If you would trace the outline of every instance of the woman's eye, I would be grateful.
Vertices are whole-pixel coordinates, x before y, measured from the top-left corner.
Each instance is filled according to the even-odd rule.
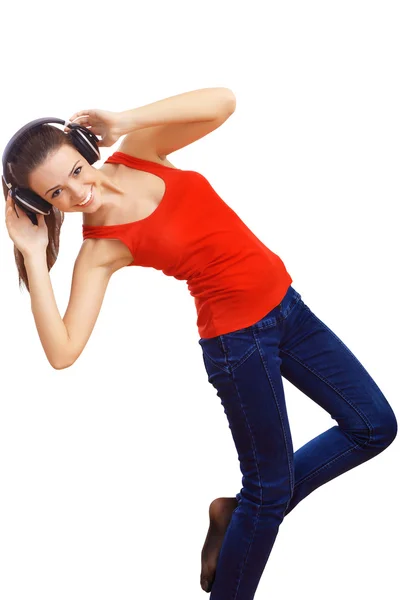
[[[74,175],[79,175],[82,168],[82,166],[75,168]],[[56,192],[58,192],[62,190],[58,189],[54,191],[52,195],[52,198],[54,198],[58,197],[59,194],[56,195]],[[80,172],[77,172],[78,171]]]

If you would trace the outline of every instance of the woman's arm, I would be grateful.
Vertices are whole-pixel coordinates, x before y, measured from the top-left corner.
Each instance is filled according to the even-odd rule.
[[[70,342],[67,330],[58,310],[51,283],[46,260],[46,252],[23,256],[29,282],[31,302],[31,307],[35,322],[42,345],[48,360],[55,369],[61,368],[65,360],[65,356],[69,354],[69,346]]]
[[[136,130],[162,125],[182,123],[186,124],[196,122],[215,120],[223,112],[227,110],[234,112],[236,104],[236,97],[231,89],[223,87],[217,88],[206,88],[190,91],[160,100],[147,105],[120,112],[120,135],[124,135]]]
[[[215,122],[221,119],[221,114],[226,118],[235,111],[236,103],[236,98],[232,90],[222,87],[216,88],[206,88],[187,92],[163,99],[141,107],[119,112],[115,112],[96,109],[86,109],[75,113],[70,117],[70,121],[79,120],[79,124],[86,127],[90,126],[92,133],[103,138],[98,142],[100,146],[111,146],[122,136],[128,134],[136,136],[139,141],[155,134],[151,132],[174,131],[171,126],[180,126],[181,132],[186,127],[193,124],[214,122],[210,130],[214,129],[219,125]]]
[[[25,256],[25,262],[29,283],[32,311],[39,336],[46,355],[51,365],[56,369],[63,369],[72,365],[82,352],[91,334],[98,316],[109,280],[115,269],[109,266],[96,263],[96,253],[85,241],[75,262],[70,299],[64,319],[62,319],[57,306],[47,266],[45,253],[36,253]]]

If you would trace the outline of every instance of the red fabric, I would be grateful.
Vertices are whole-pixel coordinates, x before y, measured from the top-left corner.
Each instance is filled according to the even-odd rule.
[[[197,325],[200,338],[209,338],[240,329],[254,324],[280,303],[292,282],[282,260],[259,240],[232,209],[222,200],[204,176],[194,171],[176,169],[147,160],[134,157],[121,152],[115,152],[106,162],[123,164],[129,167],[153,173],[164,180],[166,187],[161,203],[149,217],[131,223],[107,226],[94,226],[82,225],[84,238],[115,238],[121,240],[130,250],[134,258],[132,265],[155,268],[179,280],[186,280],[189,291],[194,298],[197,314]]]

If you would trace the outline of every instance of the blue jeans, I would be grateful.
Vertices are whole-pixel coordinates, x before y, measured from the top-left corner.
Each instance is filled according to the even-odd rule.
[[[377,385],[358,360],[347,347],[303,302],[299,293],[290,286],[281,303],[260,320],[251,326],[212,338],[199,340],[209,381],[217,391],[227,417],[238,455],[242,477],[242,490],[237,494],[238,506],[234,511],[221,548],[210,600],[251,600],[254,596],[283,519],[300,501],[320,486],[377,455],[390,445],[397,433],[397,422],[393,410]],[[294,453],[285,400],[282,376],[289,381],[328,412],[337,424],[310,441]]]

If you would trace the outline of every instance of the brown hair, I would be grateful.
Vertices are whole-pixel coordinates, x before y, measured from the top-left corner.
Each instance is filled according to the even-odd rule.
[[[17,146],[18,150],[16,154],[11,153],[11,167],[4,175],[7,181],[20,188],[29,188],[28,179],[30,173],[42,164],[48,156],[58,150],[64,144],[74,146],[69,135],[54,126],[44,124],[28,131],[20,139]],[[59,242],[61,226],[64,220],[64,213],[52,205],[49,214],[44,216],[45,221],[48,231],[49,242],[46,251],[48,272],[52,268],[56,261],[59,251]],[[19,288],[24,284],[29,293],[29,284],[23,256],[14,243],[14,255],[19,277]],[[2,178],[3,191],[6,199],[9,191]]]

